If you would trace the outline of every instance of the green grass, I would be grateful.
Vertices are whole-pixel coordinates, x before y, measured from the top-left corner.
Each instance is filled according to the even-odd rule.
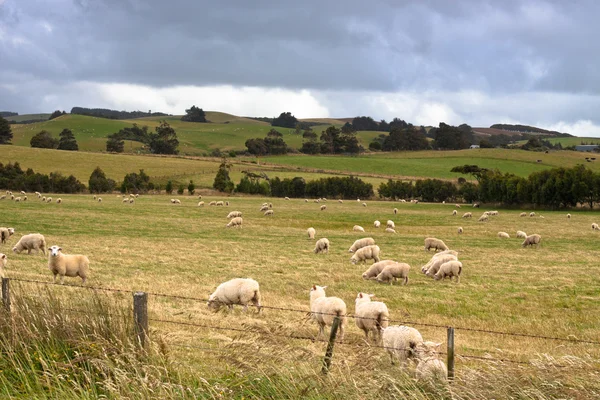
[[[46,119],[46,120],[52,115],[49,113],[42,113],[38,114],[26,114],[8,117],[5,117],[6,120],[19,122],[29,120],[37,120]]]
[[[600,138],[576,137],[561,137],[557,138],[552,138],[548,139],[552,144],[561,143],[562,147],[568,146],[572,146],[581,145],[583,141],[587,144],[600,144]]]

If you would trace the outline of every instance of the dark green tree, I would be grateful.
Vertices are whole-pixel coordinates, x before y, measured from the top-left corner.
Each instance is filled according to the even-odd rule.
[[[115,189],[116,184],[114,180],[107,178],[105,174],[100,167],[96,167],[90,176],[89,180],[89,184],[88,188],[91,193],[103,193],[110,192]]]
[[[61,131],[59,135],[58,149],[61,150],[78,151],[78,145],[74,135],[70,129],[66,128]]]
[[[121,193],[134,193],[147,192],[150,182],[150,177],[145,173],[143,169],[140,169],[139,174],[135,173],[132,173],[125,175],[121,188]]]
[[[179,142],[175,130],[165,121],[161,121],[160,125],[155,128],[155,133],[149,134],[149,143],[148,143],[151,153],[156,154],[177,154],[179,149],[177,149]]]
[[[13,133],[12,133],[10,125],[8,121],[2,117],[0,117],[0,144],[10,144],[11,141],[13,137]]]
[[[202,108],[199,108],[194,105],[189,109],[186,109],[186,115],[184,115],[181,119],[182,121],[191,122],[199,122],[203,123],[207,122],[206,118],[205,113]]]
[[[66,114],[66,112],[64,111],[56,110],[50,115],[49,120],[51,120],[59,117]]]
[[[290,128],[294,129],[299,121],[289,112],[282,112],[279,117],[275,118],[270,125],[274,126],[278,126],[283,127]]]
[[[450,126],[440,121],[439,128],[435,130],[435,136],[434,147],[440,149],[456,150],[469,148],[473,141],[473,135],[471,129],[468,125],[464,124],[459,127]]]
[[[189,195],[193,195],[195,192],[195,185],[191,179],[190,181],[187,188],[188,189],[188,193]]]
[[[112,134],[114,135],[109,135],[106,144],[106,148],[107,152],[122,153],[124,150],[124,140],[117,134]]]
[[[55,138],[53,138],[49,132],[43,129],[42,131],[35,135],[31,138],[30,143],[31,147],[38,148],[45,148],[54,149],[58,147],[59,141]]]
[[[171,180],[169,180],[166,185],[165,188],[166,193],[168,194],[172,194],[173,190],[173,184]]]
[[[178,187],[177,192],[180,196],[181,195],[184,193],[185,188],[184,184],[180,184]]]
[[[268,154],[268,148],[266,144],[265,143],[264,139],[256,138],[252,138],[254,139],[250,139],[246,140],[245,145],[247,148],[249,153],[255,155],[260,156]]]
[[[213,188],[222,192],[228,192],[228,193],[232,192],[234,188],[234,184],[230,178],[229,174],[229,170],[232,165],[226,162],[228,161],[224,158],[220,165],[213,184]]]

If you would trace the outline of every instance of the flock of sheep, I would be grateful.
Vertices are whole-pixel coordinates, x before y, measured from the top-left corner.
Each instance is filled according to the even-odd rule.
[[[24,201],[22,202],[28,201],[28,197],[26,192],[22,191],[19,193],[23,196],[15,196],[12,191],[7,190],[6,193],[1,196],[0,195],[0,200],[4,200],[8,198],[13,201],[18,202]],[[54,200],[50,197],[42,196],[42,194],[36,191],[35,194],[42,202],[46,203],[50,203]],[[56,201],[57,204],[61,204],[63,199],[59,198]]]

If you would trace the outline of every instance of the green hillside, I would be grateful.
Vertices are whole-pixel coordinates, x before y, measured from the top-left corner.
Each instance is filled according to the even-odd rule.
[[[20,122],[24,121],[33,120],[46,120],[50,117],[51,113],[43,113],[39,114],[26,114],[14,116],[6,117],[4,118],[10,121]]]
[[[586,144],[600,144],[600,138],[588,137],[561,137],[557,138],[552,138],[548,139],[552,144],[561,143],[562,147],[568,146],[572,146],[581,145],[583,141]]]

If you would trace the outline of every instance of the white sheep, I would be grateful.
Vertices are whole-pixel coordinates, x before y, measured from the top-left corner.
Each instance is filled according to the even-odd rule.
[[[389,228],[387,228],[383,231],[386,233],[389,233],[396,234],[396,233],[395,229],[391,228],[387,227]]]
[[[600,230],[600,226],[596,223],[592,223],[591,227],[593,231],[594,230]]]
[[[47,203],[51,203],[52,201],[52,197],[47,197],[46,200]]]
[[[438,271],[434,276],[434,280],[444,279],[448,276],[452,281],[452,277],[456,277],[457,284],[460,280],[460,276],[462,272],[463,266],[461,262],[457,260],[452,260],[441,264],[441,265]]]
[[[377,281],[381,283],[385,283],[389,282],[391,286],[395,280],[396,282],[399,278],[404,280],[403,284],[407,285],[409,278],[408,276],[410,268],[410,265],[405,263],[393,263],[385,266],[381,272],[376,278]]]
[[[538,234],[534,234],[527,236],[524,242],[522,243],[522,247],[524,247],[536,245],[536,247],[539,247],[541,240],[541,236]]]
[[[93,199],[94,201],[97,200],[97,196],[95,195],[93,195]]]
[[[362,205],[363,207],[367,207],[367,203],[363,202]]]
[[[264,212],[268,210],[269,210],[269,208],[267,204],[263,205],[262,205],[259,210],[260,212]]]
[[[405,363],[407,359],[414,359],[417,357],[419,349],[423,346],[423,339],[419,331],[414,328],[405,326],[396,326],[388,326],[383,332],[382,337],[382,344],[390,356],[391,363],[394,364],[394,359],[397,358],[401,364]]]
[[[230,220],[228,224],[226,224],[226,228],[235,227],[235,228],[239,227],[241,230],[243,222],[243,221],[242,217],[235,217]]]
[[[102,198],[100,197],[96,200],[100,203],[102,202]]]
[[[342,201],[344,200],[340,199],[338,201],[340,204],[344,202]]]
[[[17,197],[13,200],[16,202],[20,202],[21,201],[21,197],[19,197],[21,196]]]
[[[58,198],[56,201],[57,204],[61,204],[62,202],[62,198]]]
[[[462,218],[472,218],[472,214],[471,212],[467,212],[463,214]]]
[[[42,202],[46,202],[46,198],[44,195],[41,199]]]
[[[31,250],[36,250],[36,254],[41,250],[45,256],[46,254],[46,242],[44,236],[38,233],[21,236],[21,238],[13,248],[12,250],[17,254],[21,253],[23,250],[27,250],[27,254],[31,254]]]
[[[307,203],[310,201],[307,199],[304,200],[306,204]]]
[[[224,206],[224,202],[222,201],[217,201],[215,204],[215,206]]]
[[[225,206],[229,206],[229,201],[225,201]],[[272,204],[268,205],[271,207],[272,207]]]
[[[433,278],[440,268],[442,264],[450,261],[454,261],[458,260],[457,255],[451,253],[447,253],[436,257],[432,257],[429,263],[422,267],[421,270],[423,273],[432,278]]]
[[[326,238],[321,238],[316,242],[314,250],[313,250],[315,254],[321,253],[322,252],[324,253],[328,253],[330,247],[330,243],[328,239]]]
[[[536,215],[535,212],[530,212],[529,217],[534,217]]]
[[[463,229],[462,227],[458,227],[457,232],[459,234],[463,234]]]
[[[430,251],[428,250],[434,247],[435,251],[440,250],[444,251],[449,249],[448,248],[442,240],[434,238],[426,238],[424,241],[424,247],[425,251]]]
[[[129,199],[124,197],[122,200],[122,203],[128,203]]]
[[[268,204],[269,208],[273,208],[273,207],[272,203],[270,203]]]
[[[457,210],[453,210],[452,215],[455,216],[457,215]]]
[[[202,200],[202,195],[198,195],[198,200]]]
[[[205,204],[205,202],[203,201],[199,201],[201,202],[198,202],[197,206],[199,207],[203,207]]]
[[[370,300],[375,295],[359,292],[355,301],[355,320],[356,326],[364,332],[366,340],[368,340],[369,332],[373,332],[375,342],[380,342],[383,330],[388,326],[389,320],[389,312],[387,307],[383,302],[375,301],[376,302]]]
[[[209,201],[209,206],[216,206],[216,201],[211,201],[210,203]]]
[[[510,238],[510,235],[508,233],[504,232],[500,231],[502,232],[498,232],[498,238]]]
[[[569,219],[571,219],[571,215],[569,212],[567,215],[567,219],[571,220]]]
[[[367,246],[374,245],[375,245],[375,243],[374,239],[370,237],[365,237],[367,238],[357,239],[349,249],[349,253],[353,253],[359,249]]]
[[[229,219],[236,217],[242,217],[242,212],[238,211],[231,211],[227,216],[228,220]]]
[[[26,197],[25,195],[23,198],[23,201],[27,201],[28,199],[27,195]]]
[[[290,200],[290,198],[286,196],[284,199],[286,200]]]
[[[181,201],[178,199],[172,199],[172,203],[175,204],[181,204]]]
[[[391,260],[382,260],[373,264],[362,274],[362,278],[367,280],[372,279],[376,279],[376,278],[387,265],[391,264],[396,263],[395,261]]]
[[[274,215],[274,211],[270,209],[264,212],[264,216],[272,216]]]
[[[520,215],[520,217],[526,217],[527,215],[527,213],[525,212],[521,212]]]
[[[457,208],[461,208],[461,205],[459,204],[455,204],[456,209]]]
[[[0,195],[0,200],[4,200],[6,197],[6,195],[2,195],[1,197]]]
[[[322,211],[326,210],[327,206],[325,205],[321,205],[320,208],[321,212]]]
[[[484,222],[489,221],[489,217],[488,214],[484,213],[485,214],[482,214],[478,220],[478,222]]]
[[[25,191],[21,191],[20,192],[22,195],[26,195],[26,192]]]
[[[6,243],[6,240],[11,236],[14,234],[14,228],[12,228],[0,227],[0,243]]]
[[[379,228],[381,224],[380,221],[376,220],[375,222],[374,220],[374,226],[375,228]]]
[[[441,382],[443,383],[447,382],[447,378],[448,374],[447,368],[443,361],[439,360],[435,355],[431,357],[419,358],[417,366],[415,370],[415,376],[418,381],[424,381],[430,383],[437,383]]]
[[[395,209],[394,207],[393,212],[395,215],[398,213],[398,209],[396,208]]]
[[[5,277],[4,272],[4,268],[6,267],[7,263],[7,257],[5,254],[1,253],[0,254],[0,278],[4,278]]]
[[[314,239],[316,234],[316,230],[312,227],[309,227],[307,230],[307,232],[309,239]]]
[[[364,228],[358,225],[354,225],[356,226],[353,226],[353,231],[360,232],[365,232]]]
[[[243,310],[247,311],[249,302],[256,306],[259,313],[262,309],[260,304],[261,296],[258,282],[249,278],[235,278],[220,284],[214,292],[209,297],[207,305],[210,310],[217,312],[221,307],[226,306],[232,311],[234,305],[238,304],[244,306]]]
[[[372,259],[376,262],[380,262],[380,250],[379,246],[375,245],[371,245],[358,249],[350,259],[353,265],[363,261],[365,264],[367,259]]]
[[[527,236],[527,234],[525,232],[521,231],[517,231],[516,233],[516,237],[519,238],[526,238]]]
[[[319,324],[319,337],[324,335],[325,326],[331,326],[335,317],[340,318],[339,330],[340,334],[340,341],[343,340],[346,321],[346,305],[344,301],[337,297],[326,297],[325,290],[328,286],[321,286],[313,285],[310,291],[310,305],[311,317]]]
[[[49,257],[48,266],[54,277],[54,283],[56,280],[57,275],[60,276],[60,284],[64,284],[64,276],[73,277],[79,276],[82,280],[82,284],[85,284],[89,271],[89,259],[84,255],[70,255],[62,253],[62,248],[55,245],[50,247],[49,252]]]
[[[390,220],[388,220],[386,224],[386,227],[390,228],[395,229],[395,225],[394,221]]]

